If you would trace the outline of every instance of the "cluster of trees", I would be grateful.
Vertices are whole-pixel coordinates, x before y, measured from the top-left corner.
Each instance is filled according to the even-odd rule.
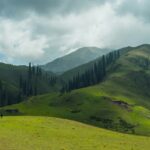
[[[52,75],[49,74],[43,71],[42,70],[40,67],[36,66],[33,66],[30,62],[29,65],[27,69],[26,69],[22,72],[20,72],[20,76],[18,73],[18,82],[15,86],[11,85],[6,82],[0,80],[0,106],[3,106],[17,103],[23,100],[27,97],[43,93],[48,92],[49,89],[56,84],[57,79],[56,76]]]
[[[19,83],[20,95],[23,96],[30,96],[40,94],[41,90],[40,87],[41,89],[40,85],[41,87],[42,82],[47,83],[48,86],[52,86],[55,85],[56,81],[56,77],[55,76],[51,76],[49,75],[45,72],[43,72],[41,68],[37,66],[33,66],[31,65],[33,64],[29,63],[28,71],[26,77],[23,77],[21,74],[20,77]]]
[[[8,86],[0,80],[0,106],[3,106],[13,104],[15,101],[15,103],[19,102],[20,98],[19,95],[20,94],[15,91],[15,95],[12,91],[11,93],[10,87],[6,87]]]
[[[18,73],[18,81],[18,86],[9,85],[7,82],[1,81],[0,82],[0,106],[3,106],[20,102],[21,101],[26,97],[48,92],[47,90],[51,87],[55,85],[57,80],[56,76],[52,75],[49,74],[43,71],[40,67],[32,65],[30,62],[29,65],[23,72],[20,72],[20,76]],[[83,73],[75,76],[70,80],[62,87],[61,92],[68,92],[72,90],[80,88],[85,87],[99,83],[103,80],[107,73],[107,67],[113,62],[118,59],[120,55],[120,51],[113,51],[115,52],[111,52],[108,54],[103,56],[93,64],[93,66],[88,69]]]
[[[37,93],[37,79],[42,76],[42,72],[40,68],[37,67],[37,68],[31,66],[31,63],[29,63],[28,72],[27,71],[27,76],[23,77],[24,76],[20,75],[19,83],[20,95],[23,96],[21,95],[25,96],[36,95]]]
[[[137,62],[138,63],[140,63],[138,64],[146,70],[148,70],[150,67],[150,58],[140,58],[142,59],[138,59]]]
[[[0,79],[0,106],[1,106],[5,105],[5,101],[4,102],[3,99],[5,100],[6,99],[6,94],[7,96],[6,91],[3,86],[3,83]]]
[[[85,87],[99,83],[103,80],[106,75],[106,70],[109,65],[120,57],[120,51],[113,51],[106,55],[103,55],[98,61],[94,63],[94,65],[83,73],[81,74],[78,73],[78,75],[73,77],[73,79],[68,81],[68,83],[62,87],[61,92],[68,92],[72,90]]]

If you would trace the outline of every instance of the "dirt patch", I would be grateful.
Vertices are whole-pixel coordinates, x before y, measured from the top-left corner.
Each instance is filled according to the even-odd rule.
[[[21,114],[19,110],[17,109],[2,109],[4,110],[0,110],[0,114],[1,113],[4,115],[16,115]]]
[[[121,101],[112,101],[112,103],[120,107],[129,111],[132,111],[132,105],[128,104],[127,102]]]

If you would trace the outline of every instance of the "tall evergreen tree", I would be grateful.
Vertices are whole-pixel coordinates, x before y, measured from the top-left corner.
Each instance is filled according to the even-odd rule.
[[[99,62],[94,63],[94,65],[88,69],[82,74],[80,76],[79,72],[78,75],[72,78],[72,80],[69,80],[67,84],[63,86],[61,91],[65,91],[68,92],[74,89],[76,89],[80,88],[85,87],[96,84],[102,81],[106,75],[107,74],[107,70],[106,72],[108,66],[115,61],[120,57],[120,52],[118,51],[113,51],[106,55],[104,55],[97,61]]]

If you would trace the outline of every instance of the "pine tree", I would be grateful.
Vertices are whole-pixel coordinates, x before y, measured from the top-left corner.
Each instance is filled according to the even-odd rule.
[[[70,79],[67,84],[68,85],[63,86],[61,90],[61,92],[63,91],[70,92],[72,90],[80,88],[85,87],[96,84],[102,81],[106,75],[107,73],[107,71],[106,70],[109,65],[115,61],[120,57],[120,53],[119,51],[116,51],[112,52],[108,53],[110,54],[104,55],[100,58],[98,62],[94,63],[94,65],[88,69],[82,74],[80,76],[79,72],[78,75],[73,77],[71,81]]]

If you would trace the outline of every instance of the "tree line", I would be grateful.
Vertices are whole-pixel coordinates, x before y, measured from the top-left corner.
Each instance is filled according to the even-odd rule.
[[[30,63],[26,71],[25,72],[21,72],[19,76],[18,74],[18,84],[17,88],[15,88],[12,86],[11,86],[3,81],[0,80],[0,106],[3,106],[17,103],[24,100],[26,97],[36,95],[47,92],[49,92],[45,90],[47,89],[42,89],[42,87],[47,88],[45,87],[50,88],[56,84],[57,78],[56,76],[52,75],[50,75],[42,70],[39,66],[35,66]]]
[[[27,75],[25,78],[21,75],[20,76],[19,84],[20,94],[23,96],[29,96],[36,95],[41,93],[41,85],[42,83],[46,83],[49,86],[54,86],[56,84],[56,80],[57,80],[56,76],[53,75],[53,76],[48,75],[48,73],[42,71],[42,70],[39,66],[35,66],[30,63],[29,63]]]
[[[4,82],[3,83],[1,79],[0,81],[0,106],[4,106],[20,102],[21,100],[21,98],[18,91],[15,87],[11,86]]]
[[[104,78],[106,76],[107,72],[106,70],[108,66],[118,59],[120,56],[120,51],[118,50],[116,51],[111,52],[106,55],[104,55],[96,62],[95,62],[93,66],[88,69],[83,73],[81,74],[79,73],[70,80],[62,87],[61,91],[62,93],[66,92],[70,92],[72,90],[81,88],[97,84],[101,82]]]

